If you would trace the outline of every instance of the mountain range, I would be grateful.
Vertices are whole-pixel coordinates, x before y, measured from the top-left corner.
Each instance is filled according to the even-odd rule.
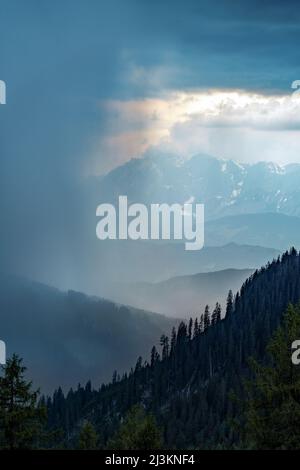
[[[73,230],[65,243],[60,242],[62,251],[57,255],[56,244],[49,240],[48,249],[41,252],[39,245],[31,256],[23,261],[22,275],[68,290],[69,289],[107,297],[106,286],[113,283],[159,282],[172,277],[228,269],[250,269],[259,267],[291,246],[300,247],[300,203],[298,187],[299,177],[299,165],[288,165],[283,167],[269,163],[243,164],[199,154],[188,160],[171,155],[150,151],[142,157],[131,160],[105,175],[85,179],[82,197],[82,211],[84,215],[78,231]],[[97,223],[96,209],[100,203],[118,203],[118,195],[127,195],[129,202],[152,203],[182,203],[190,201],[205,203],[205,249],[188,253],[180,242],[169,240],[160,241],[144,240],[98,240],[95,231]]]
[[[153,150],[145,153],[143,157],[134,159],[118,167],[107,174],[96,179],[99,202],[104,202],[116,201],[119,195],[127,195],[130,202],[138,202],[146,204],[155,203],[182,203],[189,201],[205,204],[207,220],[232,215],[273,212],[294,216],[300,216],[300,164],[290,164],[283,166],[269,162],[260,162],[252,164],[238,163],[232,160],[219,159],[205,154],[197,154],[188,159],[158,151]]]

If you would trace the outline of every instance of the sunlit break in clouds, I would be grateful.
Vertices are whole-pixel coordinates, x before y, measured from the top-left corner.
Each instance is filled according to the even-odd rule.
[[[95,147],[95,155],[93,172],[102,172],[112,167],[100,168],[96,156],[98,152],[112,157],[106,159],[113,167],[133,157],[138,157],[151,147],[158,147],[164,150],[175,152],[187,157],[196,152],[203,152],[226,158],[244,161],[272,160],[279,163],[300,162],[300,95],[292,91],[284,95],[269,95],[237,90],[208,90],[189,92],[181,91],[169,93],[159,98],[148,98],[137,100],[111,100],[99,103],[107,112],[108,133]]]

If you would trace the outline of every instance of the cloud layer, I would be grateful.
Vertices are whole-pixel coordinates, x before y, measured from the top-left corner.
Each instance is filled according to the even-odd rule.
[[[110,162],[116,165],[133,157],[139,156],[148,149],[155,146],[186,156],[199,152],[245,161],[273,160],[279,163],[300,162],[300,96],[291,89],[288,95],[271,95],[235,90],[214,90],[187,92],[173,92],[163,97],[138,100],[112,100],[104,103],[108,119],[107,135],[99,142],[100,150],[96,146],[95,154],[104,153],[111,156]],[[92,171],[97,171],[97,157]],[[116,154],[118,159],[114,160]]]

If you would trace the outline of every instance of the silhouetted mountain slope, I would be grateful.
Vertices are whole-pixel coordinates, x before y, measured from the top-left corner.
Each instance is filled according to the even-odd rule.
[[[164,437],[167,448],[175,447],[182,448],[210,448],[229,447],[238,444],[239,436],[231,425],[232,419],[239,419],[239,409],[237,401],[230,399],[232,390],[238,398],[243,398],[242,380],[249,374],[248,359],[252,355],[261,359],[265,358],[265,347],[270,336],[281,320],[282,314],[289,302],[296,303],[300,298],[300,256],[294,249],[280,259],[257,271],[243,284],[232,305],[229,298],[226,318],[222,320],[214,319],[214,325],[208,327],[209,317],[204,318],[204,324],[196,322],[188,326],[183,323],[179,325],[177,332],[173,331],[170,341],[162,338],[162,359],[153,348],[150,362],[143,365],[140,358],[129,375],[101,389],[99,392],[81,389],[65,398],[60,392],[56,393],[53,401],[49,404],[49,422],[52,426],[63,425],[66,430],[75,429],[79,418],[85,416],[93,421],[101,433],[103,444],[114,431],[120,419],[133,404],[139,402],[155,413],[164,431]],[[62,409],[69,420],[61,419],[57,409]],[[79,395],[85,407],[78,406]]]
[[[15,352],[23,356],[32,378],[44,391],[53,391],[58,385],[68,388],[91,379],[97,384],[110,380],[114,369],[122,371],[127,369],[139,354],[146,354],[153,343],[158,340],[161,333],[168,331],[175,320],[133,308],[117,305],[109,301],[91,297],[72,291],[65,293],[41,284],[18,278],[1,278],[0,289],[0,311],[1,339],[6,342],[8,356]]]
[[[151,283],[119,284],[113,289],[108,297],[121,302],[152,311],[158,311],[163,314],[171,316],[177,316],[182,319],[192,316],[196,316],[204,309],[207,304],[214,305],[218,300],[223,308],[224,306],[229,289],[236,291],[254,270],[248,269],[241,270],[235,269],[226,269],[226,270],[176,277],[157,283]]]

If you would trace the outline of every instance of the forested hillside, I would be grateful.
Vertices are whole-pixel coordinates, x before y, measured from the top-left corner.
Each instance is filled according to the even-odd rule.
[[[0,276],[0,308],[1,338],[6,342],[8,357],[13,353],[20,354],[28,367],[30,379],[40,387],[43,393],[52,393],[60,385],[65,391],[80,382],[84,383],[91,378],[95,387],[111,379],[111,369],[127,370],[139,354],[146,354],[153,343],[158,342],[161,334],[170,330],[176,320],[127,306],[117,304],[104,299],[92,297],[73,291],[64,292],[39,283],[12,276]]]
[[[248,359],[252,356],[265,361],[265,349],[270,336],[278,326],[288,304],[298,302],[300,298],[300,257],[296,250],[292,250],[253,274],[244,284],[234,297],[229,292],[225,319],[221,320],[220,310],[217,305],[212,312],[207,307],[204,314],[194,321],[180,324],[177,330],[173,329],[171,337],[162,336],[160,353],[153,347],[149,361],[144,362],[142,358],[138,358],[135,367],[121,378],[114,374],[113,381],[108,385],[103,385],[99,391],[93,391],[90,382],[84,388],[80,387],[75,391],[71,390],[65,397],[60,389],[47,401],[49,426],[53,429],[61,427],[64,431],[63,445],[72,446],[72,441],[78,432],[83,421],[87,419],[93,423],[100,436],[100,446],[105,446],[117,428],[121,419],[134,404],[140,403],[148,410],[152,411],[163,431],[164,445],[168,448],[229,448],[240,446],[240,433],[237,426],[240,416],[240,400],[244,399],[243,379],[250,376]]]

